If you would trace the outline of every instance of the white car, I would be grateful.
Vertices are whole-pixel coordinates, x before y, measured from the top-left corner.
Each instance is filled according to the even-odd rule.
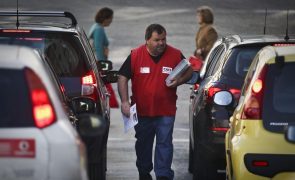
[[[17,46],[8,46],[0,45],[0,97],[1,101],[0,106],[0,180],[88,180],[87,175],[85,149],[84,145],[73,125],[70,123],[68,115],[61,100],[59,92],[53,81],[48,69],[37,51],[25,47]],[[89,117],[89,122],[84,122],[84,126],[89,126],[99,118]],[[100,123],[93,123],[97,126]],[[83,131],[83,126],[79,128]]]

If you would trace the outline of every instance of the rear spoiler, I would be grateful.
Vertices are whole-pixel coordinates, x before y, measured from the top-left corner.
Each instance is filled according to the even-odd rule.
[[[10,16],[29,17],[62,17],[69,18],[71,21],[71,26],[75,27],[77,25],[77,21],[75,17],[72,13],[65,11],[66,12],[58,11],[17,11],[19,12],[13,11],[0,11],[0,16]]]

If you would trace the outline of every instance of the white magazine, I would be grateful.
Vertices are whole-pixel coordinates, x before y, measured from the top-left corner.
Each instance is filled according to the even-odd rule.
[[[138,120],[136,108],[136,104],[134,104],[134,105],[130,107],[130,116],[129,118],[122,114],[123,118],[124,126],[124,132],[127,133],[129,129],[133,128],[137,123],[138,125]]]

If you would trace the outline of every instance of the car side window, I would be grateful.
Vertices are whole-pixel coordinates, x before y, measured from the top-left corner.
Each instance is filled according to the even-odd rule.
[[[208,69],[205,75],[205,78],[210,76],[214,74],[217,70],[221,62],[221,60],[223,56],[225,49],[224,45],[221,45],[217,47],[216,52],[214,52],[214,53],[210,62],[209,61]]]
[[[249,86],[255,71],[256,67],[258,63],[258,58],[259,60],[258,56],[254,58],[253,62],[250,66],[247,74],[244,81],[244,85],[242,89],[241,94],[244,95],[244,94],[247,90]]]

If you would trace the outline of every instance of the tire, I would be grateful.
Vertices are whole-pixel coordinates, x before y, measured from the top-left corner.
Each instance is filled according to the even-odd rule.
[[[197,142],[195,143],[194,154],[194,167],[193,176],[193,180],[206,180],[207,178],[207,172],[206,167],[207,169],[206,161],[203,154],[203,149],[199,143]]]
[[[203,131],[207,130],[206,129],[204,118],[203,113],[200,112],[197,117],[194,117],[194,141],[193,160],[193,168],[194,166],[193,173],[193,180],[206,180],[207,178],[207,164],[205,156],[207,155],[206,150],[202,145],[203,139],[206,137],[203,135],[207,133]]]
[[[217,146],[216,146],[209,140],[210,138],[208,130],[207,117],[204,111],[200,111],[195,122],[199,123],[194,125],[194,130],[195,128],[194,147],[193,160],[194,164],[193,179],[196,180],[224,180],[225,178],[225,174],[221,174],[216,171],[220,168],[220,163],[224,163],[221,161],[219,156],[215,150],[216,150]]]

